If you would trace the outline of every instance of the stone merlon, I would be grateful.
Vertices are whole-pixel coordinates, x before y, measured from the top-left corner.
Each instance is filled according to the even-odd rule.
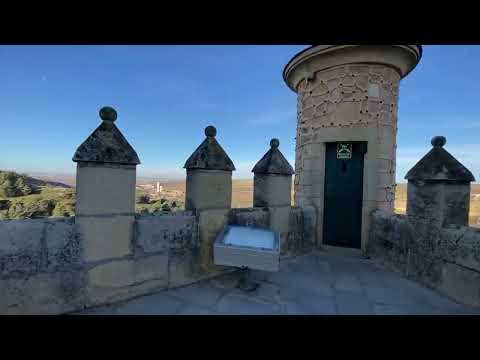
[[[128,165],[136,165],[141,163],[136,152],[128,142],[114,123],[117,117],[116,111],[110,107],[103,107],[100,111],[100,116],[103,121],[97,128],[77,149],[72,160],[76,162],[110,163]]]
[[[406,174],[405,179],[410,180],[436,180],[453,181],[470,182],[475,181],[475,179],[471,172],[442,147],[446,144],[446,138],[442,136],[438,136],[433,138],[431,142],[434,147]]]
[[[186,169],[198,169],[213,170],[234,171],[235,167],[232,161],[220,145],[215,139],[216,133],[216,129],[212,125],[205,128],[206,138],[188,159],[183,167]]]
[[[271,148],[257,163],[252,170],[253,173],[262,174],[292,175],[294,172],[293,168],[285,158],[278,148],[279,146],[279,139],[271,139],[270,144]]]

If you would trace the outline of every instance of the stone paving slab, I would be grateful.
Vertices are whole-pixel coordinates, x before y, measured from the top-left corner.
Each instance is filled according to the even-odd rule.
[[[222,314],[237,315],[267,315],[280,314],[282,309],[280,305],[275,303],[269,302],[256,297],[235,293],[231,293],[222,298],[217,305],[217,312]]]
[[[165,314],[176,315],[370,315],[457,315],[480,314],[480,309],[468,307],[457,303],[434,291],[379,267],[371,260],[363,258],[359,251],[326,247],[324,251],[319,251],[303,256],[286,260],[281,263],[279,272],[273,273],[252,270],[252,278],[260,284],[259,288],[253,292],[240,291],[236,286],[239,279],[239,272],[232,273],[184,287],[166,291],[115,304],[90,309],[76,313],[83,315],[103,315],[107,314],[124,315],[161,315]]]
[[[342,290],[338,290],[335,293],[336,313],[340,315],[373,315],[375,314],[373,305],[371,301],[367,298],[365,294],[354,291],[355,292],[346,291]]]
[[[197,308],[199,306],[203,308],[211,308],[215,306],[220,299],[223,294],[221,290],[216,288],[212,286],[205,286],[205,284],[195,284],[193,285],[179,288],[168,291],[168,295],[176,298],[182,301],[188,301],[188,299],[196,299],[194,304]]]

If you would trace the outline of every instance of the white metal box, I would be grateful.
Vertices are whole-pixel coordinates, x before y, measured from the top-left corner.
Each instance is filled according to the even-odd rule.
[[[227,225],[221,233],[219,234],[214,243],[214,261],[216,265],[240,267],[246,267],[253,269],[273,272],[278,271],[280,254],[279,233],[270,230],[241,226],[235,226]]]

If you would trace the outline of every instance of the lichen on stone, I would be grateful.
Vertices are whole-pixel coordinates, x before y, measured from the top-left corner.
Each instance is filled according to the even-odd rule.
[[[432,141],[433,148],[421,159],[417,163],[406,175],[404,179],[411,180],[422,180],[426,181],[433,180],[442,181],[440,180],[470,182],[475,181],[475,179],[471,172],[448,152],[443,147],[446,141],[443,137],[434,137]]]
[[[279,141],[276,139],[272,139],[270,144],[271,148],[265,154],[257,163],[252,170],[253,173],[260,174],[292,175],[294,172],[293,168],[285,158],[278,148],[279,146]]]
[[[75,162],[112,163],[114,164],[133,165],[141,164],[137,154],[113,122],[103,121],[97,128],[77,149],[72,160]]]
[[[187,160],[184,166],[185,169],[196,169],[213,170],[234,171],[235,167],[232,161],[220,145],[215,138],[216,132],[214,126],[210,126],[205,129],[206,138]]]

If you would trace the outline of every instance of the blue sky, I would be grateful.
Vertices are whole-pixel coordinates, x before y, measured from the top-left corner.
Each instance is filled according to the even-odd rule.
[[[296,125],[296,96],[283,82],[282,71],[289,58],[308,46],[258,46],[0,46],[0,169],[33,172],[75,173],[75,165],[71,159],[77,147],[99,124],[98,110],[105,105],[113,106],[118,112],[117,125],[138,153],[142,163],[138,168],[138,176],[184,178],[183,163],[204,138],[203,128],[211,124],[217,127],[217,138],[237,167],[234,178],[250,178],[252,168],[269,147],[271,137],[280,138],[280,149],[294,166],[294,141]],[[475,178],[480,179],[480,99],[478,88],[480,81],[480,46],[425,46],[421,63],[401,84],[400,92],[397,161],[397,181],[403,182],[403,176],[430,148],[430,138],[435,135],[447,136],[446,148],[474,173]]]

